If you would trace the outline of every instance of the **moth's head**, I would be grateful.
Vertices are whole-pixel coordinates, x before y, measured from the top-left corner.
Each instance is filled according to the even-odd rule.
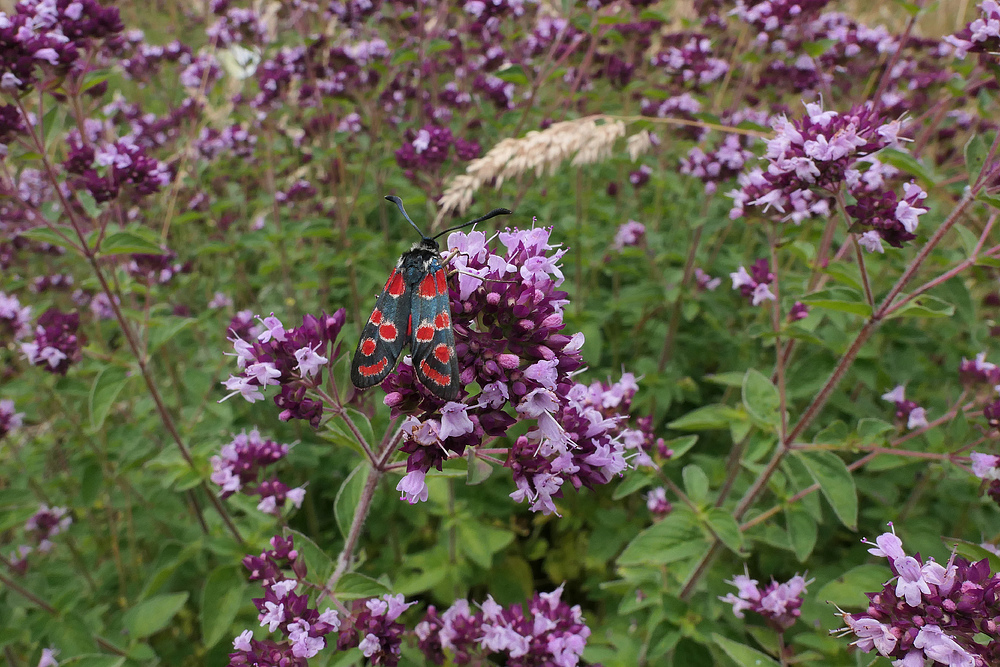
[[[418,249],[430,251],[435,253],[439,252],[440,245],[435,239],[424,237],[418,243],[413,244],[412,250],[416,250]]]

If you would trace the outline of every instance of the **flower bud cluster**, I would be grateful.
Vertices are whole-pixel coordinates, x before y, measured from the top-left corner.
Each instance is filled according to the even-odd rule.
[[[94,0],[19,0],[12,15],[0,11],[0,89],[9,92],[15,90],[26,91],[37,81],[39,66],[54,73],[67,74],[86,52],[92,40],[99,40],[115,36],[124,29],[116,7],[103,7]]]
[[[718,599],[733,605],[734,616],[742,619],[746,610],[752,611],[762,616],[775,631],[782,632],[790,628],[800,616],[804,593],[812,580],[807,580],[797,574],[787,582],[779,583],[773,579],[765,588],[759,589],[757,580],[750,579],[749,574],[735,575],[729,583],[737,588],[738,595],[729,594]]]
[[[301,506],[305,493],[305,487],[290,488],[274,477],[259,481],[266,467],[278,462],[287,455],[290,446],[261,438],[258,429],[252,429],[249,434],[242,432],[220,450],[220,454],[211,458],[212,469],[211,481],[220,487],[219,497],[225,498],[238,492],[262,498],[256,508],[266,513],[279,514],[288,499],[297,508]]]
[[[61,507],[50,507],[45,504],[41,504],[38,510],[24,523],[25,540],[29,544],[21,544],[11,555],[11,562],[15,570],[22,574],[26,572],[29,566],[28,556],[35,552],[43,554],[48,553],[55,546],[51,539],[67,530],[73,521],[67,508]]]
[[[901,541],[892,531],[878,537],[869,552],[887,559],[893,576],[880,592],[866,593],[870,602],[864,613],[840,613],[846,625],[841,633],[858,637],[852,644],[867,653],[874,649],[883,656],[895,659],[894,664],[906,667],[931,663],[953,666],[986,667],[1000,662],[1000,632],[997,627],[1000,616],[1000,600],[997,596],[1000,576],[991,573],[987,559],[972,563],[954,554],[945,565],[905,554]]]

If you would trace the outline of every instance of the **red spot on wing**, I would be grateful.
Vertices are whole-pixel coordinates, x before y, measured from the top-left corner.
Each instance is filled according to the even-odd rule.
[[[397,298],[403,295],[405,291],[405,283],[402,274],[394,270],[386,285],[385,290],[392,297]]]
[[[431,325],[429,321],[424,320],[417,329],[415,337],[417,342],[426,343],[432,341],[436,329]]]
[[[412,315],[411,313],[408,317],[407,325],[406,336],[410,336],[412,329]]]
[[[379,328],[379,335],[385,342],[394,342],[398,334],[396,326],[390,322],[385,322]]]
[[[451,323],[450,319],[449,314],[445,312],[442,312],[437,314],[434,320],[434,325],[436,329],[440,330],[449,327]]]
[[[435,274],[436,282],[436,289],[438,294],[447,294],[448,292],[447,284],[446,279],[446,274],[443,269],[439,269]]]
[[[449,348],[446,344],[440,343],[434,348],[434,356],[441,364],[447,364],[451,357],[451,352]]]
[[[419,288],[419,295],[426,299],[433,299],[437,294],[437,290],[434,278],[432,275],[428,274],[421,282]]]
[[[370,322],[378,326],[381,323],[383,316],[380,310],[377,307],[373,312],[370,318]]]
[[[374,364],[366,366],[359,366],[358,369],[361,374],[366,377],[374,376],[380,374],[385,369],[388,362],[387,358],[384,357]]]
[[[436,371],[424,359],[420,363],[421,370],[426,378],[432,382],[442,387],[447,387],[451,381],[450,377]]]
[[[360,348],[361,353],[365,356],[371,356],[374,352],[376,348],[376,341],[372,338],[365,338],[362,342]]]

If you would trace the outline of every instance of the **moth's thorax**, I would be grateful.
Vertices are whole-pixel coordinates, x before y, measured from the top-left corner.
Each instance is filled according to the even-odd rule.
[[[420,242],[414,243],[410,250],[406,252],[401,256],[397,266],[404,274],[410,283],[441,266],[441,258],[439,250],[439,245],[434,239],[424,238]]]

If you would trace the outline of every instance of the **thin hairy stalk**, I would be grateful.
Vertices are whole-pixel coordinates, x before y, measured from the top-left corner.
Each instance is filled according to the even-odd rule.
[[[778,446],[762,472],[756,477],[733,511],[734,519],[740,520],[761,495],[793,444],[818,415],[853,363],[861,349],[881,323],[894,300],[923,264],[931,252],[951,229],[986,181],[982,179],[965,193],[948,216],[914,258],[877,308],[861,328],[821,388],[785,437],[779,440]],[[698,582],[721,547],[719,541],[714,541],[686,583],[681,594],[682,599],[687,599],[693,592]]]
[[[197,466],[180,436],[172,417],[166,407],[149,367],[142,347],[131,326],[121,309],[98,261],[96,251],[88,246],[83,223],[79,220],[60,187],[56,172],[44,149],[44,144],[36,132],[32,124],[28,122],[27,126],[39,153],[49,179],[60,200],[63,209],[70,221],[72,227],[77,236],[84,256],[108,299],[109,305],[130,348],[162,422],[173,440],[185,461],[193,470],[197,470]],[[202,479],[199,484],[231,533],[242,546],[243,539],[218,497],[210,489]],[[28,117],[20,99],[16,100],[23,117]]]
[[[663,372],[669,360],[672,356],[680,319],[684,296],[693,274],[695,260],[705,224],[699,224],[692,233],[683,274],[677,297],[675,298],[669,318],[668,329],[661,352],[658,364],[658,371]],[[708,205],[708,200],[706,200],[706,210]]]
[[[924,434],[929,430],[952,420],[960,411],[965,412],[973,408],[975,404],[971,403],[959,407],[965,395],[965,391],[956,403],[956,404],[945,414],[924,426],[894,440],[890,444],[896,446],[882,449],[890,449],[894,452],[903,451],[909,452],[911,450],[899,450],[898,445]],[[798,492],[785,501],[754,517],[740,526],[742,532],[764,522],[785,508],[820,489],[819,484],[815,483]],[[876,458],[879,454],[887,452],[872,449],[869,453],[857,460],[847,465],[848,470],[857,470]]]
[[[332,593],[336,590],[336,586],[342,576],[346,573],[352,562],[354,553],[372,503],[378,484],[384,473],[376,467],[371,467],[368,471],[367,477],[352,519],[351,525],[346,536],[344,545],[338,557],[335,570],[326,584],[326,590]]]
[[[781,300],[779,265],[777,253],[777,230],[773,228],[769,230],[772,272],[774,276],[772,283],[773,288],[774,300],[771,304],[772,327],[775,335],[774,343],[775,347],[775,368],[774,372],[779,398],[779,440],[784,442],[788,426],[784,355],[782,349],[781,329],[782,325]]]

